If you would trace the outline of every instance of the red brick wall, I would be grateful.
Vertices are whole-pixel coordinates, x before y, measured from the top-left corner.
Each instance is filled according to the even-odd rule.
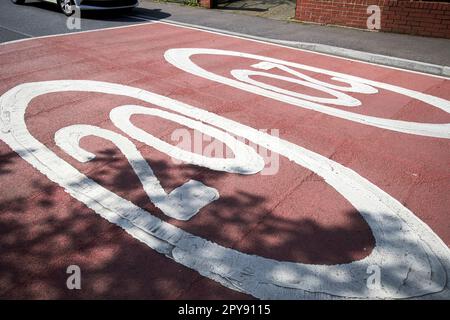
[[[210,8],[210,9],[214,7],[215,5],[214,0],[198,0],[199,5],[206,8]]]
[[[368,5],[378,5],[381,10],[381,31],[393,32],[427,36],[450,38],[450,3],[442,2],[432,2],[401,0],[297,0],[296,15],[296,19],[307,22],[347,26],[366,29],[367,18],[371,15],[366,12]]]

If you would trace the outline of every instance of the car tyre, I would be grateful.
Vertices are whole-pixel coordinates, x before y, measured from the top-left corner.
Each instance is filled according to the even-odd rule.
[[[117,10],[119,14],[124,16],[128,15],[132,15],[134,10],[134,8],[125,8]]]
[[[66,16],[70,16],[74,14],[75,10],[74,9],[74,5],[73,0],[58,0],[58,5],[60,9]]]
[[[130,8],[128,8],[120,9],[121,14],[125,15],[129,15],[133,13],[134,9],[134,7]]]

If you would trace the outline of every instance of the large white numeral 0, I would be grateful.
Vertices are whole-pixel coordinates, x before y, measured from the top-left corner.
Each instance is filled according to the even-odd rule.
[[[319,68],[263,56],[239,52],[215,49],[193,48],[178,48],[165,51],[165,59],[173,65],[189,73],[214,81],[280,101],[299,107],[316,111],[329,115],[367,125],[404,133],[441,138],[450,138],[450,124],[421,123],[375,117],[356,113],[327,106],[319,103],[325,103],[352,107],[360,105],[358,100],[341,92],[353,92],[365,94],[376,94],[378,88],[394,92],[419,100],[444,111],[450,114],[450,101],[412,90],[392,85]],[[195,64],[190,58],[194,55],[206,55],[240,57],[260,61],[252,66],[257,69],[269,70],[275,68],[279,69],[294,76],[295,78],[281,76],[255,70],[231,70],[232,74],[237,80],[212,73]],[[251,79],[251,75],[262,76],[295,83],[314,88],[335,96],[336,100],[310,96],[286,90]],[[349,84],[349,87],[335,85],[317,80],[290,68],[310,71],[320,74],[331,76],[333,80]]]
[[[116,107],[110,113],[111,120],[114,124],[135,139],[147,144],[168,155],[176,159],[192,164],[208,168],[213,170],[244,174],[253,174],[261,171],[264,167],[264,159],[256,153],[254,149],[244,144],[225,132],[200,122],[178,115],[157,109],[131,105]],[[219,140],[229,147],[234,152],[234,158],[213,158],[190,152],[171,145],[151,135],[145,131],[134,126],[130,120],[131,116],[136,114],[155,116],[167,119],[189,127]]]
[[[0,98],[1,139],[38,170],[65,189],[75,198],[109,221],[118,225],[131,235],[168,257],[232,289],[244,292],[259,298],[275,299],[279,298],[292,299],[326,297],[381,298],[405,298],[440,292],[448,297],[448,276],[450,269],[450,253],[448,248],[433,231],[410,211],[389,195],[353,171],[329,159],[294,144],[209,112],[138,88],[103,82],[75,80],[63,80],[31,83],[20,85],[10,90]],[[359,211],[370,227],[377,244],[366,258],[346,264],[332,265],[317,265],[280,261],[244,253],[224,247],[194,235],[161,220],[96,183],[54,153],[31,135],[26,126],[24,117],[26,109],[32,99],[43,94],[64,91],[84,91],[126,96],[159,106],[209,124],[261,145],[316,173],[345,198]],[[366,285],[367,270],[370,265],[377,265],[382,271],[382,287],[370,288]]]

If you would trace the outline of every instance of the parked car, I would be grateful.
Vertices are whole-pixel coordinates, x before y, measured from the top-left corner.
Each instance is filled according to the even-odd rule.
[[[40,0],[42,1],[51,2],[57,4],[58,6],[65,15],[70,16],[75,12],[75,8],[79,8],[81,10],[103,10],[132,9],[138,5],[138,0]],[[10,0],[15,4],[24,4],[26,0]]]

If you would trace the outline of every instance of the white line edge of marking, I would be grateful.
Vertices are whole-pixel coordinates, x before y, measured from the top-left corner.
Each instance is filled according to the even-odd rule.
[[[151,20],[147,20],[146,19],[147,23],[132,24],[123,26],[109,27],[105,28],[95,29],[80,31],[64,33],[50,35],[40,36],[33,37],[21,39],[14,40],[0,43],[0,47],[11,44],[14,44],[24,42],[31,40],[36,40],[57,37],[68,36],[81,34],[86,33],[90,33],[95,32],[112,30],[117,29],[121,29],[146,25],[154,24],[156,21]],[[137,17],[132,17],[135,18],[139,18]]]
[[[15,29],[10,28],[3,25],[0,25],[0,28],[2,28],[8,31],[23,35],[27,37],[31,38],[34,37],[30,34],[23,32],[19,31]]]

